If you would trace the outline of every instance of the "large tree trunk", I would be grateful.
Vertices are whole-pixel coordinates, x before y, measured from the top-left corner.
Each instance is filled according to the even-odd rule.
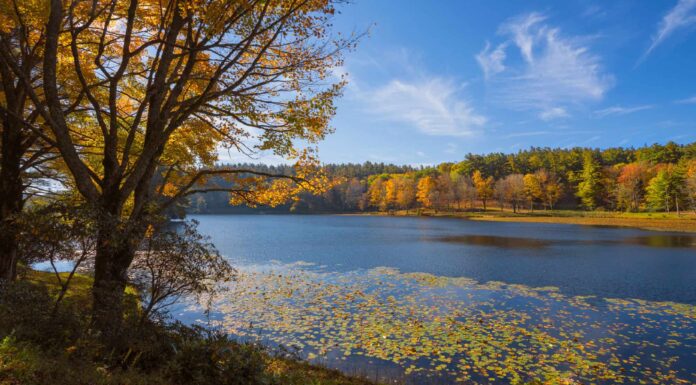
[[[0,180],[0,280],[15,280],[18,257],[18,236],[17,219],[23,208],[23,183],[21,175],[22,134],[6,118],[3,122],[1,151]]]
[[[94,269],[93,300],[93,322],[94,326],[101,336],[103,342],[112,347],[117,346],[118,339],[121,329],[124,312],[124,295],[128,280],[128,269],[133,259],[135,250],[130,246],[131,242],[117,231],[102,229],[98,235]]]
[[[128,283],[128,270],[145,235],[146,225],[141,209],[148,200],[149,183],[141,183],[136,190],[134,198],[134,211],[128,219],[122,218],[122,198],[116,182],[107,184],[104,191],[101,211],[104,215],[100,218],[95,259],[93,291],[93,325],[100,334],[103,343],[113,348],[119,347],[121,329],[124,316],[124,304],[125,290]],[[109,169],[109,165],[105,164],[105,170]]]

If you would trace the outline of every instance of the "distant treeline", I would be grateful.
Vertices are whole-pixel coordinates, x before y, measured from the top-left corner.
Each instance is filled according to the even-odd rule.
[[[637,148],[611,148],[602,150],[587,148],[532,148],[514,153],[467,154],[460,163],[443,163],[433,167],[416,167],[367,162],[360,164],[325,164],[326,173],[337,181],[335,186],[321,196],[304,194],[294,203],[274,208],[262,207],[252,209],[230,206],[227,193],[215,192],[191,196],[188,212],[198,213],[251,212],[299,212],[303,213],[405,210],[424,208],[436,210],[465,210],[489,208],[492,204],[500,208],[521,209],[559,208],[568,209],[639,211],[643,210],[664,211],[696,209],[696,142],[685,145],[670,142]],[[224,165],[277,174],[291,174],[293,167],[250,164]],[[226,184],[220,180],[211,180],[211,183]]]

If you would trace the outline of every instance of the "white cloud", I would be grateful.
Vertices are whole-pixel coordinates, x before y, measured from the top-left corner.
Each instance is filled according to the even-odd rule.
[[[483,51],[476,55],[476,59],[483,70],[486,79],[496,74],[505,70],[505,66],[503,63],[506,57],[505,50],[507,44],[501,44],[491,51],[491,46],[489,42],[486,42],[486,45]]]
[[[559,107],[554,107],[542,111],[539,115],[539,118],[545,121],[548,121],[560,118],[568,117],[569,115],[567,111],[563,108]]]
[[[696,104],[696,95],[689,98],[678,100],[677,99],[676,103],[681,104]]]
[[[458,89],[452,81],[437,77],[432,77],[426,79],[415,81],[393,80],[381,87],[363,94],[368,103],[370,112],[377,114],[384,119],[413,125],[422,132],[429,135],[460,136],[471,135],[487,121],[485,117],[476,113],[466,100],[460,98],[457,94]]]
[[[531,13],[508,20],[499,29],[499,34],[508,39],[497,46],[504,52],[497,54],[496,58],[502,58],[495,68],[501,69],[489,77],[490,94],[493,99],[517,110],[527,110],[536,111],[539,117],[545,120],[569,116],[570,107],[589,102],[601,100],[614,83],[613,77],[604,71],[599,57],[591,52],[583,39],[561,35],[560,29],[552,27],[545,23],[546,17],[538,13]],[[505,63],[507,43],[518,50],[522,60],[512,63]],[[478,56],[491,55],[488,44]],[[484,73],[491,74],[490,66],[486,66],[479,61]]]
[[[647,57],[653,50],[677,30],[683,28],[696,24],[696,0],[679,0],[675,7],[670,10],[663,18],[658,25],[658,29],[652,38],[652,42],[650,46],[643,56],[643,58]]]
[[[640,105],[642,106],[629,107],[615,106],[599,110],[594,111],[594,114],[599,117],[604,117],[612,115],[624,115],[640,111],[654,108],[654,105]]]

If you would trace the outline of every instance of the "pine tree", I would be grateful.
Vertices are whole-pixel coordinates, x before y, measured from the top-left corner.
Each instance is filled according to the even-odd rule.
[[[650,208],[656,210],[663,210],[669,212],[673,207],[679,215],[680,205],[683,207],[685,184],[683,171],[672,165],[668,166],[660,170],[655,177],[651,179],[647,188],[646,200]]]
[[[601,182],[601,174],[600,167],[592,152],[588,151],[584,153],[583,160],[583,169],[580,177],[580,181],[576,195],[580,198],[582,206],[589,210],[593,210],[598,206],[599,198],[602,189]]]

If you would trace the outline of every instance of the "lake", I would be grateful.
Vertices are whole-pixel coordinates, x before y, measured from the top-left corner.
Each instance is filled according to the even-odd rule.
[[[200,222],[199,231],[209,236],[221,253],[239,270],[238,280],[216,302],[211,322],[234,335],[275,346],[281,345],[297,349],[300,355],[314,362],[382,380],[410,383],[521,383],[539,381],[558,383],[696,383],[696,235],[652,232],[633,229],[552,224],[485,222],[441,218],[313,215],[189,216]],[[189,321],[202,318],[199,307],[192,306],[178,312],[178,318]]]

